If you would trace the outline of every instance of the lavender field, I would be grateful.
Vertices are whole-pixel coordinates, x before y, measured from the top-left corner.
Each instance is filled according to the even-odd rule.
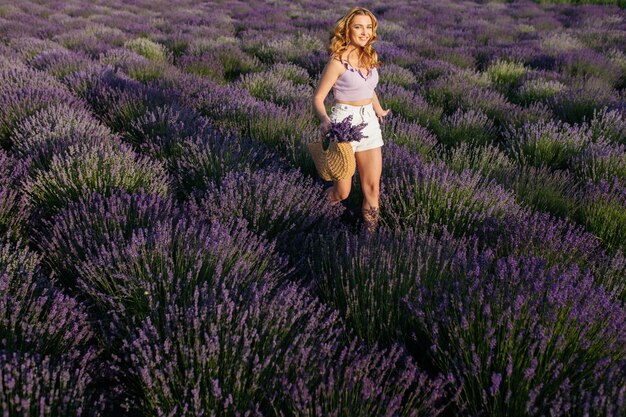
[[[381,226],[373,233],[364,232],[359,213],[361,193],[357,177],[350,197],[337,207],[328,205],[305,144],[317,139],[319,124],[311,107],[312,94],[329,57],[326,48],[333,24],[351,5],[326,0],[218,1],[25,0],[0,2],[0,417],[55,416],[337,416],[626,416],[626,9],[613,5],[584,5],[426,0],[366,1],[379,20],[377,50],[382,61],[377,96],[392,113],[383,126],[383,171],[381,187]]]

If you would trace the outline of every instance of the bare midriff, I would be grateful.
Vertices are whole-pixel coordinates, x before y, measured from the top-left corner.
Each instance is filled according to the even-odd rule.
[[[335,103],[350,105],[355,106],[362,106],[367,105],[372,103],[372,99],[364,99],[366,100],[350,101],[345,101],[335,100]]]

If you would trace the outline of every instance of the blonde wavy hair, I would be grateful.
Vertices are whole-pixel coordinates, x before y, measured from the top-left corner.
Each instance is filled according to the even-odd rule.
[[[371,11],[365,8],[359,7],[352,7],[345,15],[338,20],[330,36],[330,40],[329,51],[332,57],[340,57],[343,52],[348,49],[350,42],[350,36],[349,32],[352,21],[356,15],[365,15],[370,17],[372,22],[372,35],[365,46],[358,53],[358,58],[359,66],[369,68],[377,67],[381,64],[378,59],[378,55],[372,46],[377,38],[377,19]]]

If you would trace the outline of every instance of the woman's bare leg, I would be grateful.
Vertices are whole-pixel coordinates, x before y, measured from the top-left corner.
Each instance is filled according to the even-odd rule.
[[[355,153],[357,167],[361,181],[361,185],[363,193],[363,202],[362,207],[363,217],[369,230],[373,230],[376,226],[378,221],[380,184],[380,179],[382,172],[382,149],[379,147],[372,149]]]
[[[351,189],[352,181],[352,177],[333,182],[333,186],[327,189],[325,193],[329,201],[333,204],[337,204],[341,201],[346,199],[349,195]]]

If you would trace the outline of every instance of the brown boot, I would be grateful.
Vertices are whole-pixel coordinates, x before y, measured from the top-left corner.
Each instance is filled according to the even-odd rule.
[[[371,208],[363,210],[363,219],[365,224],[365,228],[368,233],[371,233],[375,231],[378,225],[380,216],[379,209],[378,207],[371,207]]]

